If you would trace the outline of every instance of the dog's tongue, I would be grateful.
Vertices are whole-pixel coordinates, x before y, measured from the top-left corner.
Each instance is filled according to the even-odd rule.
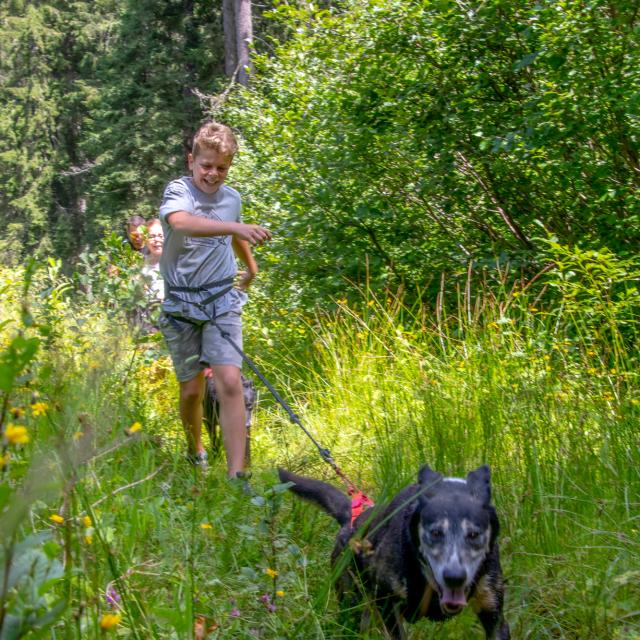
[[[465,596],[464,589],[452,589],[445,586],[443,588],[441,601],[444,606],[452,608],[457,608],[466,606],[467,602]]]

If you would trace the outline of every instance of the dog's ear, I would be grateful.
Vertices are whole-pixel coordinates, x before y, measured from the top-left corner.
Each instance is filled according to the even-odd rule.
[[[431,487],[441,481],[443,477],[440,473],[433,471],[429,466],[425,464],[420,469],[418,475],[418,482],[425,487]]]
[[[485,504],[489,504],[491,500],[491,492],[490,469],[487,464],[481,466],[467,475],[467,484],[472,494],[482,501]]]

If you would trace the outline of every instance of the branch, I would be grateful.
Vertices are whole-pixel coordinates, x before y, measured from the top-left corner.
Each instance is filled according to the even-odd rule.
[[[460,152],[455,152],[460,162],[459,168],[461,172],[474,178],[474,179],[489,198],[505,223],[514,236],[523,244],[528,248],[532,249],[533,245],[520,228],[515,221],[500,204],[495,195],[467,158]]]
[[[118,488],[109,494],[104,496],[90,506],[93,509],[106,500],[122,492],[135,486],[143,483],[153,478],[164,468],[165,464],[164,463],[159,467],[155,471],[143,478]],[[83,512],[79,515],[84,515],[87,513]]]
[[[71,177],[83,174],[91,170],[96,166],[96,162],[91,161],[87,161],[80,167],[72,166],[67,170],[59,172],[59,175],[63,177]]]
[[[198,88],[190,88],[191,93],[197,97],[203,104],[208,102],[210,111],[213,115],[221,108],[236,83],[237,77],[240,70],[240,63],[238,63],[233,73],[227,86],[221,94],[213,95],[202,93]]]

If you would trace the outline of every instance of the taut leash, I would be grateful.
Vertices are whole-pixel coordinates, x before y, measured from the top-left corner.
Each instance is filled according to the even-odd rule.
[[[322,459],[331,466],[335,473],[346,484],[347,492],[351,497],[351,524],[352,528],[356,519],[366,508],[373,506],[373,502],[364,492],[360,491],[336,463],[328,448],[322,447],[309,431],[304,426],[297,415],[288,404],[266,378],[247,354],[241,349],[228,332],[222,329],[215,321],[215,311],[210,315],[206,309],[205,305],[209,304],[231,291],[233,278],[226,279],[206,284],[200,287],[181,287],[167,286],[167,296],[181,302],[188,302],[181,297],[176,295],[176,292],[201,293],[206,292],[210,294],[206,299],[200,302],[189,302],[200,309],[209,318],[208,322],[212,324],[220,331],[221,335],[237,352],[253,372],[267,388],[277,402],[287,413],[291,422],[299,427],[317,448]],[[199,326],[208,321],[193,321],[184,317],[166,314],[171,323],[182,322]],[[211,294],[211,289],[222,287],[218,292]]]
[[[335,473],[340,477],[347,487],[347,491],[351,498],[351,524],[352,528],[356,519],[366,508],[373,506],[373,502],[364,492],[360,491],[336,463],[328,448],[322,447],[309,431],[303,425],[298,416],[266,378],[251,359],[237,344],[232,338],[229,333],[222,329],[212,320],[212,322],[220,332],[222,337],[230,343],[257,377],[261,380],[281,407],[286,411],[291,421],[302,430],[317,448],[322,459],[331,466]]]

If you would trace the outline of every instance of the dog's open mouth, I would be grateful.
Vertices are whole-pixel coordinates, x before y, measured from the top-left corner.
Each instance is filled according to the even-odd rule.
[[[445,586],[441,588],[440,601],[441,607],[446,614],[457,614],[466,606],[467,602],[464,588],[457,588],[453,589]]]

